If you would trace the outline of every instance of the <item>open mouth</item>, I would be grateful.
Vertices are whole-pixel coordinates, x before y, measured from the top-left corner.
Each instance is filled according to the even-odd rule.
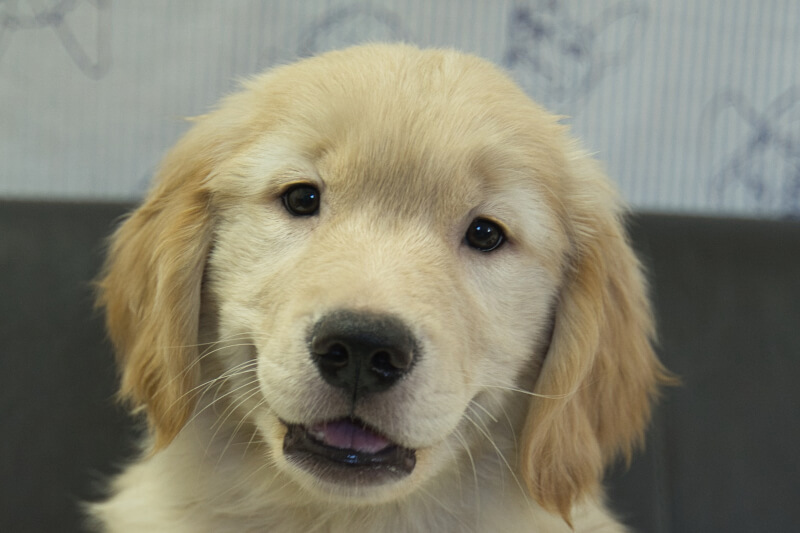
[[[338,420],[316,423],[310,426],[288,424],[283,446],[284,453],[289,461],[313,474],[320,479],[340,484],[357,485],[377,484],[402,478],[412,472],[416,463],[416,451],[395,444],[356,418],[344,418]]]

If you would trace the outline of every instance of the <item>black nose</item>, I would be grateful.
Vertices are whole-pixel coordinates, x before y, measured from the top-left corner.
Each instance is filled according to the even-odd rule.
[[[414,337],[404,323],[393,316],[343,310],[334,312],[324,317],[313,326],[310,337],[310,351],[322,377],[331,385],[344,389],[354,398],[388,389],[411,370],[418,352]]]

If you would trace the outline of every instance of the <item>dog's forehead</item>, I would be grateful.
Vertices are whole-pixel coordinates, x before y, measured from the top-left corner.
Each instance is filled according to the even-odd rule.
[[[322,136],[297,137],[291,127],[270,133],[256,152],[263,155],[263,161],[270,166],[258,173],[267,184],[273,176],[283,183],[302,181],[318,182],[326,201],[340,212],[373,209],[387,216],[423,218],[446,223],[469,215],[471,211],[492,210],[501,204],[507,207],[544,202],[539,177],[543,171],[529,165],[522,150],[496,141],[490,127],[468,129],[438,125],[423,119],[412,125],[389,121],[381,123],[373,117],[353,115],[337,118],[338,126]]]
[[[531,191],[536,175],[553,174],[553,169],[542,168],[542,163],[555,161],[560,145],[544,146],[559,133],[556,122],[533,103],[514,84],[492,66],[476,58],[455,54],[421,52],[417,58],[368,57],[356,65],[350,56],[325,62],[321,57],[313,79],[287,70],[286,80],[271,81],[270,96],[281,102],[272,139],[277,135],[309,159],[327,186],[354,202],[386,202],[385,209],[414,212],[426,207],[445,212],[481,201],[489,190],[514,176],[526,175],[529,179],[518,179],[513,185],[521,195]],[[547,157],[536,157],[535,151],[547,152]],[[291,89],[283,85],[292,80]],[[503,183],[503,190],[512,185]]]
[[[475,165],[475,152],[468,147],[445,143],[430,136],[419,135],[395,125],[384,128],[357,119],[343,128],[343,135],[324,150],[315,162],[315,166],[326,186],[340,201],[358,205],[374,205],[386,213],[409,214],[438,213],[445,218],[451,216],[453,212],[475,203],[481,198],[485,180]]]

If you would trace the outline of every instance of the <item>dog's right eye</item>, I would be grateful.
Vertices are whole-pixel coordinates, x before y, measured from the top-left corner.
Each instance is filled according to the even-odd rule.
[[[299,184],[288,189],[282,196],[283,203],[287,211],[295,216],[312,216],[318,212],[320,203],[320,194],[317,188],[308,184]]]
[[[465,240],[469,246],[482,252],[489,252],[496,249],[504,242],[505,238],[503,231],[499,225],[487,219],[481,218],[476,218],[471,223],[465,236]]]

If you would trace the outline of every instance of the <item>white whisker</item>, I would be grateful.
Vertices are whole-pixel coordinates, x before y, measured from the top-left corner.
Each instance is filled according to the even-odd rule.
[[[264,405],[265,401],[263,398],[257,402],[256,405],[241,417],[238,423],[231,433],[229,438],[223,450],[218,459],[217,463],[217,467],[229,448],[242,426],[254,411]],[[255,395],[258,390],[242,400],[239,405],[242,405]],[[252,440],[252,434],[251,436],[251,442]]]
[[[560,400],[569,398],[575,395],[579,389],[562,394],[550,395],[536,393],[515,387],[498,385],[481,385],[482,388],[487,389],[496,389],[523,394],[528,396],[545,399]]]
[[[209,441],[209,445],[206,450],[206,456],[212,442],[214,442],[227,421],[234,412],[252,398],[260,393],[260,388],[256,386],[239,398],[238,402],[233,402],[227,406],[225,410],[220,417],[211,427],[217,426]],[[235,435],[235,430],[231,434],[225,446],[219,456],[218,462],[225,454]],[[257,379],[252,381],[233,390],[238,391],[254,384],[257,384]]]
[[[258,379],[256,378],[250,381],[249,381],[241,386],[227,392],[221,396],[218,396],[215,394],[214,398],[200,409],[196,411],[188,423],[193,421],[209,408],[214,407],[217,402],[222,399],[233,394],[242,388],[253,385],[258,383]],[[220,385],[224,384],[224,380]]]
[[[470,407],[477,407],[487,415],[493,422],[497,423],[498,421],[496,417],[492,414],[484,407],[479,403],[478,403],[474,401],[470,403]]]
[[[250,360],[235,366],[227,370],[218,376],[209,380],[202,382],[183,394],[173,402],[173,406],[186,397],[190,395],[201,397],[211,390],[217,384],[217,389],[221,388],[224,383],[233,378],[255,371],[258,362],[254,360]]]
[[[176,381],[184,377],[208,357],[222,350],[238,347],[256,346],[252,343],[222,344],[227,341],[218,341],[213,343],[208,343],[210,347],[206,350],[176,375],[162,384],[155,393],[155,395],[162,393],[165,389]],[[185,398],[182,396],[173,403],[173,407],[179,400]]]
[[[467,455],[472,468],[474,484],[475,502],[476,507],[479,511],[481,507],[480,502],[479,481],[479,477],[475,461],[468,444],[459,430],[455,428],[453,435],[458,439]]]
[[[513,440],[515,450],[519,450],[519,445],[516,433],[515,427],[503,403],[504,402],[499,402],[495,397],[494,401],[501,409],[508,426],[511,435]],[[494,390],[487,390],[487,393],[494,396],[496,391]]]

